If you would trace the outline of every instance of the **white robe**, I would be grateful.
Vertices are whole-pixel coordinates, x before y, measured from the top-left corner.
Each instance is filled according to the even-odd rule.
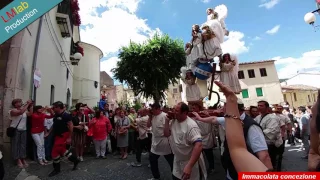
[[[241,91],[241,86],[238,77],[238,72],[234,70],[236,66],[230,63],[222,63],[221,71],[220,76],[220,80],[223,84],[227,85],[231,88],[234,93],[240,93]]]
[[[187,83],[186,88],[186,100],[189,101],[197,101],[201,99],[201,92],[199,86],[196,84],[192,85],[188,85]]]
[[[213,59],[213,58],[218,56],[222,54],[221,44],[224,42],[224,33],[225,35],[223,28],[222,28],[220,23],[218,20],[214,19],[206,22],[205,25],[208,25],[212,31],[215,35],[215,37],[204,42],[204,49],[205,53],[202,54],[201,58]]]
[[[194,61],[198,59],[203,52],[202,53],[203,49],[202,42],[202,37],[201,33],[197,33],[197,38],[192,42],[193,46],[192,50],[191,51],[191,60]]]

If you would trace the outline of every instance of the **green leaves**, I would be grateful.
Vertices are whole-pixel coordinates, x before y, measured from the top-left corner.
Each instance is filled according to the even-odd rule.
[[[120,60],[117,64],[117,67],[112,70],[114,77],[122,83],[125,82],[132,88],[135,93],[142,93],[147,98],[152,97],[157,101],[164,97],[164,92],[170,83],[177,83],[177,79],[180,75],[180,68],[185,65],[185,54],[183,41],[179,40],[173,40],[167,35],[159,36],[161,35],[155,35],[154,37],[141,44],[130,42],[129,46],[121,48],[118,56]]]

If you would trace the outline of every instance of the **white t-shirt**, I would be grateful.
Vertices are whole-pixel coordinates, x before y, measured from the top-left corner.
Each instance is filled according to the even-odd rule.
[[[152,122],[151,120],[152,126],[152,132],[153,136],[152,137],[152,141],[151,152],[158,155],[167,155],[172,153],[169,141],[169,138],[165,137],[164,134],[164,128],[167,114],[163,112],[162,111],[159,115],[155,116],[152,117]]]
[[[147,115],[148,116],[139,117],[141,118],[136,118],[137,126],[138,124],[137,128],[138,126],[139,138],[140,140],[144,139],[148,137],[147,130],[148,132],[147,123],[149,119],[149,116]]]
[[[51,119],[45,119],[44,123],[44,127],[45,126],[47,130],[50,130],[53,124],[53,118],[49,118]]]
[[[189,117],[188,116],[186,120],[182,122],[178,122],[177,120],[173,120],[171,126],[171,133],[172,133],[171,137],[173,142],[174,142],[175,146],[172,147],[175,158],[174,156],[173,172],[172,172],[175,177],[182,178],[183,172],[184,169],[187,164],[191,158],[194,147],[194,143],[197,142],[202,142],[202,139],[200,130],[196,122]],[[200,156],[197,164],[193,166],[192,171],[190,178],[191,180],[200,179],[199,169],[199,165],[203,164],[203,167],[205,167],[205,164],[202,157]]]
[[[21,115],[17,116],[11,116],[10,112],[12,111],[10,109],[9,114],[9,118],[11,121],[10,127],[14,127],[15,128],[17,127],[17,131],[18,130],[22,131],[27,130],[27,125],[26,127],[27,120],[27,116],[26,112]],[[13,108],[12,110],[14,110]],[[21,119],[21,121],[19,120]],[[20,121],[20,123],[18,122]],[[19,123],[19,125],[17,124]],[[18,125],[18,128],[17,126]]]
[[[200,129],[201,134],[202,138],[202,141],[203,149],[209,149],[213,147],[214,145],[213,140],[214,142],[212,131],[213,133],[213,125],[203,122],[199,121],[195,121]]]

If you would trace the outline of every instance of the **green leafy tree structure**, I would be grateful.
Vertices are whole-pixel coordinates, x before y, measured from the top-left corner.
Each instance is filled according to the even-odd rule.
[[[184,44],[182,40],[176,40],[172,39],[167,35],[156,35],[143,43],[136,43],[132,42],[126,47],[122,47],[118,56],[120,60],[112,71],[114,73],[114,77],[122,83],[126,83],[133,90],[135,94],[141,94],[147,98],[152,97],[155,101],[159,102],[161,98],[164,98],[164,93],[166,89],[168,89],[169,84],[175,84],[180,76],[180,70],[182,66],[185,66],[186,58],[184,48]]]

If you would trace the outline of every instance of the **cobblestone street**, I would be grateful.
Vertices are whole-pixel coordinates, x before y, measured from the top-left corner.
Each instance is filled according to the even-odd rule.
[[[116,156],[108,155],[108,159],[104,160],[97,160],[93,157],[86,157],[83,163],[79,164],[79,170],[75,171],[71,171],[72,165],[68,163],[62,163],[62,168],[63,170],[61,174],[52,178],[48,178],[47,176],[52,169],[52,165],[41,166],[33,162],[30,163],[30,167],[24,171],[15,167],[7,168],[5,179],[8,180],[36,180],[40,179],[43,180],[47,179],[58,180],[88,180],[92,179],[97,180],[103,180],[107,179],[120,180],[138,179],[145,180],[152,177],[150,169],[148,167],[148,155],[143,155],[143,166],[139,168],[130,167],[130,163],[134,161],[136,156],[132,155],[131,154],[127,160],[119,160]],[[301,145],[299,144],[295,146],[287,146],[286,149],[283,160],[283,171],[307,171],[307,160],[301,158],[304,152],[300,150]],[[219,150],[214,150],[215,158],[215,163],[216,169],[213,174],[210,175],[209,179],[211,180],[216,179],[221,180],[225,179],[225,174],[221,165],[219,155]],[[171,180],[171,177],[168,165],[164,158],[159,158],[159,166],[163,180]]]

